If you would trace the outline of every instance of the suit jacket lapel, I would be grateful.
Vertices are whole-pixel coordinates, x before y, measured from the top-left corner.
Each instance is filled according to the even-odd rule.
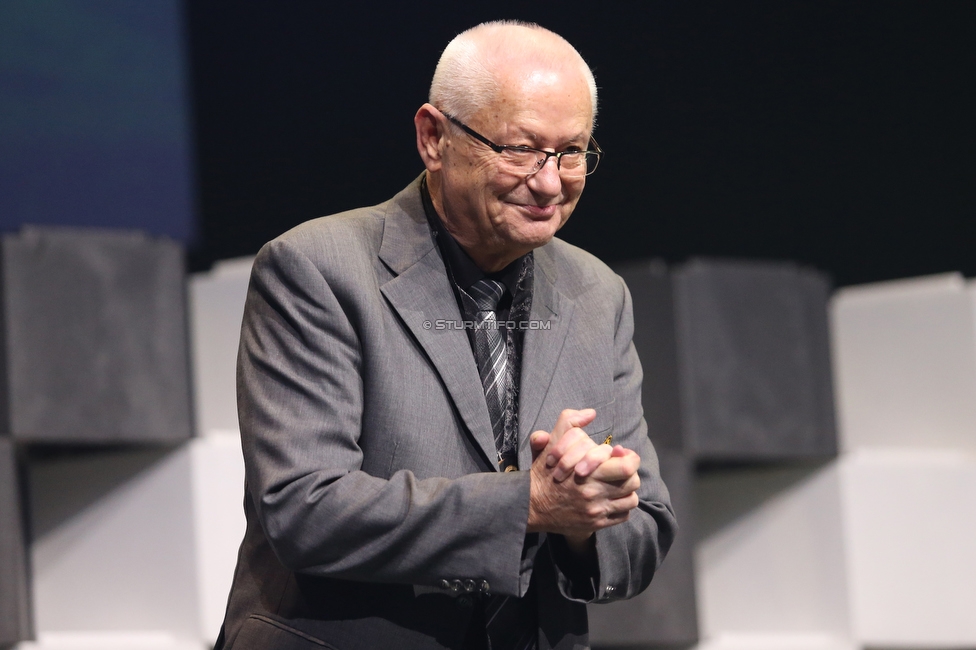
[[[417,182],[396,196],[391,202],[386,217],[379,257],[397,275],[380,287],[382,292],[427,354],[443,381],[460,415],[491,466],[497,469],[495,445],[482,385],[467,334],[463,329],[439,329],[436,321],[460,321],[461,317],[444,264],[437,250],[424,213]]]
[[[556,270],[547,245],[534,251],[535,261],[532,304],[530,319],[538,323],[549,323],[549,329],[530,329],[525,332],[522,356],[522,371],[520,383],[519,414],[520,443],[519,460],[520,468],[527,469],[531,463],[531,451],[528,438],[532,431],[539,429],[550,430],[555,422],[537,422],[538,415],[547,396],[554,372],[572,321],[575,302],[559,292],[556,286]]]

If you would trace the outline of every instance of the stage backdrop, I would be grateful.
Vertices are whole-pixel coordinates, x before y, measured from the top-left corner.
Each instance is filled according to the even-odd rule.
[[[182,8],[180,0],[5,0],[0,3],[0,229],[10,232],[24,223],[136,228],[190,242],[194,237],[191,128],[186,84]]]

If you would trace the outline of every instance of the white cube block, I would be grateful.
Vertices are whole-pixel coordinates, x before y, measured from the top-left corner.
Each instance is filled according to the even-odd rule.
[[[173,451],[149,450],[100,450],[35,463],[30,467],[34,522],[39,522],[31,550],[34,585],[34,610],[37,634],[100,632],[163,632],[179,639],[199,639],[199,625],[192,509],[191,462],[185,445]]]
[[[189,284],[191,349],[195,397],[196,427],[198,435],[208,435],[213,431],[238,431],[236,397],[236,360],[245,300],[253,257],[218,262],[210,272],[195,274]]]
[[[94,632],[76,633],[42,633],[36,641],[24,642],[15,646],[16,650],[207,650],[213,646],[204,642],[176,638],[167,632]]]
[[[847,455],[841,463],[842,492],[844,496],[844,525],[848,560],[853,634],[857,640],[870,647],[976,648],[976,458],[969,454],[933,451],[893,450],[863,452]]]
[[[238,551],[245,532],[246,524],[242,503],[244,496],[244,466],[239,436],[235,434],[215,434],[196,439],[190,445],[193,489],[193,505],[196,558],[201,634],[211,645],[215,642],[223,620],[236,564]]]
[[[976,648],[976,468],[976,456],[963,452],[909,449],[875,449],[849,453],[816,470],[753,468],[706,472],[699,478],[698,501],[703,536],[696,549],[697,584],[703,645],[707,650],[776,647],[770,639],[779,638],[785,648],[820,639],[851,640],[863,648]]]
[[[815,634],[728,634],[703,641],[695,646],[695,650],[861,650],[859,646],[849,639]]]
[[[966,281],[966,289],[969,295],[970,300],[970,304],[972,308],[974,323],[976,323],[976,279],[970,279]]]
[[[700,472],[696,488],[697,522],[701,539],[696,549],[696,579],[702,640],[760,635],[797,636],[804,638],[848,638],[847,589],[840,497],[834,463],[801,467],[741,468]]]
[[[217,639],[245,523],[242,506],[244,472],[239,440],[235,434],[194,439],[173,450],[103,450],[33,462],[30,475],[36,536],[32,546],[36,627],[43,647],[133,647],[210,646]]]
[[[976,314],[972,290],[958,273],[852,287],[840,290],[833,299],[831,309],[835,387],[838,410],[841,449],[894,447],[943,448],[976,450]]]

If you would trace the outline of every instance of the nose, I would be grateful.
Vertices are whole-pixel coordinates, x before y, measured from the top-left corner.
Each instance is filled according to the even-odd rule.
[[[560,194],[562,182],[557,164],[557,160],[555,156],[550,156],[545,162],[540,170],[535,173],[527,179],[527,185],[533,193],[543,196],[553,198]]]

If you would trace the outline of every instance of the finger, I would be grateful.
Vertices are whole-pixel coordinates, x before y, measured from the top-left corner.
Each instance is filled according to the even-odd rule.
[[[574,468],[596,445],[586,434],[582,429],[572,429],[565,435],[561,443],[567,440],[571,441],[553,469],[553,478],[558,482],[563,481],[574,473]]]
[[[575,475],[580,478],[585,478],[591,474],[594,470],[611,457],[613,450],[609,445],[594,445],[581,460],[577,462],[574,468]]]
[[[592,422],[596,416],[596,410],[587,408],[579,410],[571,409],[564,409],[560,414],[552,430],[552,436],[558,440],[565,432],[573,428],[583,428]]]
[[[641,486],[639,474],[635,473],[625,479],[611,482],[595,479],[593,475],[582,480],[581,490],[586,499],[592,502],[604,500],[624,498],[636,493]]]
[[[628,495],[617,499],[610,500],[611,508],[610,507],[611,512],[623,512],[632,510],[639,506],[639,499],[635,492]]]
[[[617,499],[607,500],[603,505],[603,510],[600,516],[589,524],[592,528],[599,529],[608,527],[622,523],[628,520],[631,512],[639,505],[639,501],[635,495],[629,495]]]
[[[640,467],[640,458],[636,453],[632,452],[624,456],[612,457],[594,469],[589,478],[597,480],[611,483],[624,481],[636,474]]]
[[[585,432],[579,428],[574,427],[564,431],[558,439],[553,435],[551,437],[551,444],[547,450],[546,465],[551,468],[557,466],[555,465],[562,460],[563,456],[571,447],[579,442],[581,438],[588,438]]]
[[[612,452],[608,459],[592,472],[600,481],[619,481],[626,478],[640,469],[640,456],[632,452],[622,456],[614,456]]]
[[[619,518],[628,514],[639,505],[639,500],[636,494],[630,494],[619,498],[608,500],[607,518]]]
[[[608,486],[607,491],[608,497],[613,498],[620,498],[636,492],[640,489],[640,476],[636,473],[623,481],[614,483],[603,483]]]

